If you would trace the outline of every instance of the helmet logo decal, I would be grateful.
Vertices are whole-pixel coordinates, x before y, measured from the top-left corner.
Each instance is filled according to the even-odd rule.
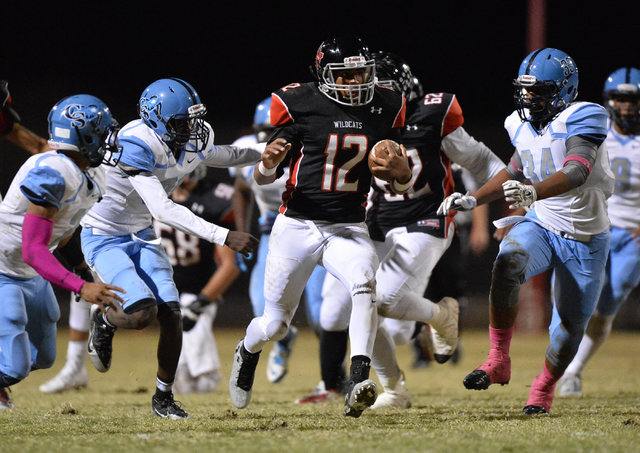
[[[85,112],[81,110],[82,106],[75,104],[70,104],[64,111],[64,116],[71,120],[71,125],[80,128],[84,127],[86,123],[86,116]]]
[[[572,60],[569,58],[564,58],[560,60],[561,67],[563,68],[564,76],[567,77],[574,73],[575,71],[575,67],[572,63]]]
[[[322,46],[320,46],[317,51],[315,59],[315,62],[316,68],[319,68],[322,60],[324,56],[324,54],[322,51]]]

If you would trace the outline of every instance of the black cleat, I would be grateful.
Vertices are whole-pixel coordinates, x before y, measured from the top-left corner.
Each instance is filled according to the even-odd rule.
[[[479,390],[485,390],[489,388],[490,382],[490,377],[485,371],[476,369],[465,377],[463,381],[464,386],[468,389]]]
[[[548,411],[544,408],[540,406],[534,405],[528,405],[524,407],[523,412],[524,415],[542,415],[549,414],[549,411]]]
[[[164,395],[155,394],[152,399],[152,413],[163,418],[167,418],[175,420],[191,418],[189,414],[180,407],[180,402],[175,401],[172,392],[169,392]]]
[[[88,344],[88,353],[95,368],[100,372],[105,372],[109,370],[111,364],[112,352],[112,342],[114,334],[117,328],[109,326],[103,320],[102,313],[97,305],[92,305],[90,313],[90,326]]]
[[[358,383],[350,382],[345,396],[344,415],[356,418],[360,417],[363,411],[373,405],[377,398],[377,387],[374,381],[367,379]]]

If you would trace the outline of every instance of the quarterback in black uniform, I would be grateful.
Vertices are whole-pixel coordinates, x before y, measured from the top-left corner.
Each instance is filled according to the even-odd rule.
[[[183,232],[153,219],[154,227],[157,235],[161,240],[174,271],[174,280],[180,295],[180,301],[183,317],[183,344],[174,383],[176,394],[214,392],[221,378],[220,362],[212,327],[220,300],[224,293],[241,272],[235,264],[235,252],[227,247],[222,247]],[[233,186],[206,177],[207,167],[198,167],[172,194],[172,198],[175,202],[185,206],[205,220],[235,230],[231,201],[233,193]]]
[[[376,274],[378,314],[388,319],[381,323],[375,341],[373,365],[385,390],[373,407],[410,407],[410,398],[403,381],[403,374],[397,365],[393,338],[410,339],[416,321],[430,323],[435,359],[442,364],[453,355],[458,343],[458,301],[446,296],[438,304],[422,297],[434,267],[451,243],[455,230],[452,216],[437,215],[437,210],[444,198],[453,192],[454,184],[450,163],[455,162],[471,171],[478,180],[486,181],[505,167],[504,163],[482,143],[475,140],[464,130],[462,110],[454,94],[446,93],[423,94],[418,79],[412,74],[409,66],[398,56],[385,52],[375,52],[378,83],[391,86],[407,98],[407,117],[401,140],[411,164],[412,171],[411,188],[400,196],[391,190],[388,182],[375,178],[370,208],[367,213],[367,223],[381,262]],[[334,304],[344,306],[342,319],[334,319],[334,325],[321,327],[337,330],[344,327],[348,306],[348,295],[339,283],[328,276],[325,282],[323,305]]]
[[[371,182],[371,174],[367,161],[370,149],[380,140],[399,137],[397,128],[403,127],[406,109],[404,97],[392,90],[375,86],[375,61],[359,38],[335,38],[324,41],[317,51],[313,68],[316,83],[291,83],[272,94],[271,123],[277,128],[253,174],[258,184],[272,183],[282,173],[281,166],[288,165],[290,170],[282,205],[271,234],[265,274],[265,315],[253,319],[247,329],[246,336],[237,346],[230,382],[230,392],[233,403],[240,408],[248,406],[259,354],[266,342],[279,339],[286,332],[297,307],[307,279],[317,264],[321,264],[349,290],[353,313],[350,319],[351,369],[345,397],[344,415],[357,417],[375,402],[377,391],[375,383],[369,379],[370,362],[377,323],[375,304],[375,272],[378,260],[364,221],[366,198]],[[406,154],[391,153],[379,164],[389,171],[392,190],[404,191],[411,176]]]

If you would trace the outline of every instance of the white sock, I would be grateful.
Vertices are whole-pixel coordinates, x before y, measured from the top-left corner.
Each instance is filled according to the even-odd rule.
[[[391,318],[414,321],[421,321],[429,324],[439,308],[434,302],[417,294],[411,292],[407,292],[396,306],[389,314]]]
[[[71,365],[75,368],[79,369],[83,367],[87,354],[87,345],[86,341],[69,341],[67,351],[67,364]]]
[[[350,319],[349,330],[351,357],[362,355],[368,357],[372,357],[374,343],[377,330],[377,311],[376,304],[372,302],[372,294],[363,293],[352,296],[352,310]]]

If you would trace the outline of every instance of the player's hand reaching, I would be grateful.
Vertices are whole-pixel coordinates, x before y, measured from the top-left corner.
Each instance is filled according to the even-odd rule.
[[[262,154],[262,163],[266,169],[271,169],[276,167],[283,161],[286,156],[292,145],[282,138],[278,138],[266,146],[264,151]]]
[[[118,303],[122,305],[126,302],[117,294],[114,291],[125,293],[125,290],[116,286],[100,282],[86,282],[82,287],[80,291],[80,296],[87,302],[98,305],[101,311],[105,312],[105,308],[109,306],[117,310],[118,308]]]
[[[458,192],[454,192],[443,200],[437,211],[437,215],[442,215],[447,216],[450,210],[463,211],[468,211],[473,209],[477,206],[477,202],[476,198],[470,195],[464,195]]]
[[[257,248],[259,242],[257,238],[250,234],[245,232],[233,231],[229,231],[226,240],[224,244],[233,250],[245,256],[247,256]]]

